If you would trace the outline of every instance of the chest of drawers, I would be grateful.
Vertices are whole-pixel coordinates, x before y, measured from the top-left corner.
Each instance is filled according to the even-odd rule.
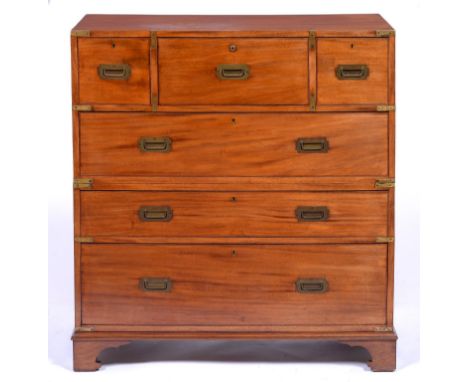
[[[395,369],[396,336],[393,325],[394,203],[394,30],[378,15],[280,16],[133,16],[87,15],[71,32],[73,96],[76,327],[73,336],[75,371],[98,370],[100,351],[138,340],[179,339],[292,339],[329,340],[366,348],[370,354],[369,365],[375,372]]]

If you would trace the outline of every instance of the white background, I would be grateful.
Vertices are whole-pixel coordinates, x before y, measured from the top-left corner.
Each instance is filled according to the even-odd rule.
[[[466,19],[462,1],[345,1],[244,1],[147,1],[139,0],[123,1],[51,0],[48,5],[35,2],[2,2],[0,16],[0,111],[1,219],[0,276],[2,299],[0,359],[3,373],[9,373],[8,380],[37,379],[51,381],[157,379],[169,381],[309,380],[320,381],[409,380],[422,376],[459,380],[463,374],[466,333],[466,269],[468,253],[464,240],[468,230],[467,185],[467,88]],[[168,343],[156,347],[137,346],[123,354],[109,354],[116,362],[126,357],[136,362],[104,365],[98,373],[72,373],[70,337],[73,329],[72,168],[70,64],[69,31],[85,13],[195,14],[278,14],[381,13],[397,31],[397,164],[395,325],[400,338],[398,345],[398,370],[394,373],[371,374],[362,363],[343,360],[360,358],[343,348],[334,346],[321,350],[306,344],[277,343],[269,347],[264,342],[251,346],[214,343],[180,344]],[[421,263],[421,315],[419,311],[419,259]],[[419,321],[421,325],[421,341],[419,347]],[[48,225],[46,200],[48,196]]]

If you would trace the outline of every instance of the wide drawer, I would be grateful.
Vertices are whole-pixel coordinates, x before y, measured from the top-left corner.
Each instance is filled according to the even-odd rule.
[[[145,38],[80,38],[78,42],[78,88],[76,93],[80,104],[98,105],[103,104],[117,104],[150,105],[149,39]]]
[[[150,192],[128,191],[86,191],[81,193],[81,234],[85,236],[98,237],[102,240],[120,238],[134,241],[143,238],[155,240],[159,237],[224,237],[228,236],[243,237],[374,237],[387,235],[387,192],[370,191],[366,192]]]
[[[279,325],[331,325],[339,324],[380,325],[385,324],[387,246],[382,244],[366,245],[308,245],[236,246],[122,245],[92,244],[82,246],[81,259],[82,321],[85,325]]]
[[[388,117],[386,113],[288,114],[210,114],[164,115],[145,113],[85,113],[80,115],[80,156],[81,174],[85,176],[103,175],[108,176],[366,176],[386,177],[388,172]]]
[[[304,38],[158,38],[159,105],[309,105],[308,39]]]

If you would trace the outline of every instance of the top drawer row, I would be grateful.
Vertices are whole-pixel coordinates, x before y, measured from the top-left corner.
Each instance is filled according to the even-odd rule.
[[[80,110],[158,110],[162,111],[257,110],[314,111],[341,110],[375,110],[386,106],[391,102],[389,38],[318,38],[312,42],[307,38],[157,38],[77,38],[74,54],[74,103]]]

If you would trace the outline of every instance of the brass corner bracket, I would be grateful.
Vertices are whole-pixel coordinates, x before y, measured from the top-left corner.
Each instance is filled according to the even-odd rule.
[[[380,180],[376,180],[374,186],[377,188],[394,188],[395,186],[395,180],[393,179],[378,179]]]
[[[158,108],[158,94],[153,93],[152,95],[151,93],[151,108],[152,112],[156,112]]]
[[[150,34],[150,48],[152,49],[156,49],[157,47],[157,32],[155,31],[151,31]]]
[[[316,32],[311,30],[310,32],[309,30],[309,49],[311,49],[311,50],[316,48]]]
[[[393,243],[394,241],[394,237],[377,237],[376,239],[376,243]]]
[[[87,188],[91,188],[93,184],[93,179],[87,178],[78,178],[73,180],[73,188],[76,189]]]
[[[375,327],[375,331],[380,332],[393,332],[393,328],[391,327],[383,326],[381,327]]]
[[[83,237],[77,236],[79,237],[75,237],[74,241],[78,243],[93,243],[94,241],[95,240],[91,237]]]
[[[394,30],[376,30],[376,36],[379,37],[387,37],[396,35]]]
[[[311,93],[310,95],[309,106],[310,111],[316,111],[316,98],[315,94]]]
[[[73,105],[73,110],[76,111],[92,111],[93,109],[91,105]]]
[[[75,332],[90,332],[96,330],[94,329],[96,328],[92,327],[78,326],[80,327],[75,327]]]
[[[379,105],[376,107],[376,111],[381,112],[395,111],[395,105]]]
[[[91,33],[90,30],[74,30],[72,31],[71,32],[71,36],[78,37],[90,37]]]

